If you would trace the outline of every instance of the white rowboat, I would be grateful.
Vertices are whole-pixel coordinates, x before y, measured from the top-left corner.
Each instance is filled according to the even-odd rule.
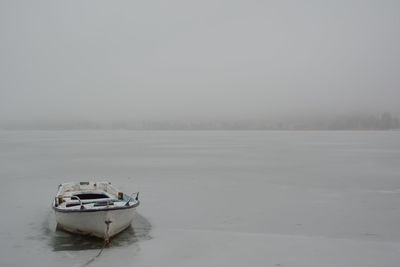
[[[94,236],[105,239],[107,242],[113,236],[130,226],[135,214],[136,207],[139,205],[138,194],[133,198],[133,194],[129,196],[119,191],[108,182],[71,182],[60,185],[53,203],[53,207],[58,226],[67,231],[74,233]]]

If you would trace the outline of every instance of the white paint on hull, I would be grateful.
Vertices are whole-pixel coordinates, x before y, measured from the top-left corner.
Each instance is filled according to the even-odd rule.
[[[100,238],[107,239],[117,234],[130,226],[131,223],[135,214],[135,208],[128,209],[106,210],[91,212],[79,212],[67,213],[55,211],[56,220],[60,227],[67,231],[74,233],[96,236]],[[110,221],[108,235],[107,234],[107,221]]]

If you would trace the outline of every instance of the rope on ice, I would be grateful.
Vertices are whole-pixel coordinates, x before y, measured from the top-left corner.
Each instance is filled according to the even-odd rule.
[[[105,239],[103,245],[101,249],[97,255],[93,257],[88,261],[84,264],[81,266],[87,266],[91,263],[97,258],[100,256],[107,244],[109,244],[109,226],[112,221],[109,220],[105,221],[105,222],[107,226],[105,235]]]

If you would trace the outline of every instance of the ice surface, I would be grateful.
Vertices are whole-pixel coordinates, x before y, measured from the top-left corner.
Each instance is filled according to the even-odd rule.
[[[0,206],[2,210],[0,234],[0,266],[80,266],[96,255],[101,244],[55,231],[50,214],[51,202],[59,183],[74,180],[108,180],[127,193],[140,191],[141,205],[138,209],[139,216],[131,229],[118,238],[93,262],[93,266],[340,266],[400,266],[400,132],[295,132],[163,131],[159,132],[123,131],[0,131]]]

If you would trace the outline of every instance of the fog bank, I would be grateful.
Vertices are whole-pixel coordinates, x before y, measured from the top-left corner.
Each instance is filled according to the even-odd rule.
[[[208,121],[253,120],[276,120],[295,116],[312,117],[316,114],[327,116],[358,113],[379,114],[385,111],[400,115],[398,100],[400,96],[400,42],[399,27],[400,2],[396,1],[282,1],[161,1],[11,1],[1,0],[0,7],[0,122],[63,121],[99,121],[104,124],[113,121],[144,121],[204,120]]]

